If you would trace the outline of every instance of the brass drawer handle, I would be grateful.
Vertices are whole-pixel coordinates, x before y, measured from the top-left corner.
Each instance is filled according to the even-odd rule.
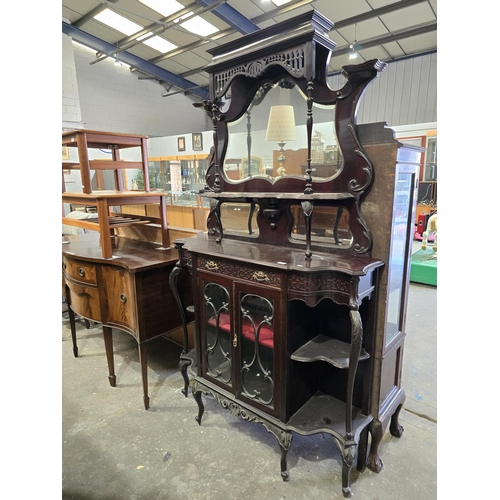
[[[85,272],[84,268],[79,268],[79,274],[82,278],[83,277],[85,276]]]
[[[236,348],[238,344],[238,340],[236,332],[235,331],[233,338],[233,347]]]
[[[212,261],[207,261],[205,265],[206,270],[215,271],[219,269],[218,265],[216,263]]]
[[[121,294],[120,297],[120,299],[122,303],[126,303],[127,299],[127,298],[125,294]]]
[[[258,272],[254,272],[252,276],[252,279],[259,282],[270,282],[270,278],[264,272],[260,271]]]

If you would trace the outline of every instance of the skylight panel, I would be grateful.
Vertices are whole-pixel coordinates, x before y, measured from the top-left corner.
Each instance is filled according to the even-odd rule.
[[[128,36],[130,36],[144,29],[144,27],[138,24],[133,22],[109,9],[105,9],[94,17],[95,19]],[[168,52],[176,48],[176,45],[159,36],[154,36],[143,42],[146,45],[162,53]],[[153,33],[149,32],[137,38],[138,41],[142,41]]]

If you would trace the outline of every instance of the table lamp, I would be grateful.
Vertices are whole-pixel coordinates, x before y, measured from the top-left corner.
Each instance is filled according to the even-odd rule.
[[[284,167],[285,158],[284,151],[284,147],[286,142],[292,141],[296,140],[296,132],[293,106],[289,105],[277,105],[271,107],[270,111],[265,140],[268,141],[276,141],[280,147],[278,160],[279,166],[277,170],[278,176],[286,175],[286,171]]]

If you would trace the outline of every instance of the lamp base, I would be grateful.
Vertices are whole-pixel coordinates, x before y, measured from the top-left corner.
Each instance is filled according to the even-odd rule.
[[[286,143],[282,142],[277,143],[280,147],[279,155],[278,158],[278,162],[279,166],[276,172],[278,176],[281,176],[286,175],[286,170],[284,166],[285,158],[284,151],[284,147]]]

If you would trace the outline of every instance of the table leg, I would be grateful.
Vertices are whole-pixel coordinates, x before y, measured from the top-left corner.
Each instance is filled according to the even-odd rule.
[[[108,378],[109,382],[112,387],[116,387],[116,376],[114,372],[113,342],[112,337],[112,329],[109,327],[103,326],[103,333],[104,341],[109,373]]]
[[[148,384],[147,363],[147,348],[145,343],[139,343],[139,358],[141,369],[143,389],[143,394],[144,406],[146,410],[149,408]]]
[[[78,350],[76,336],[76,323],[75,314],[71,307],[71,295],[67,286],[65,288],[66,301],[68,305],[68,314],[70,322],[70,327],[72,340],[74,357],[78,357]]]

